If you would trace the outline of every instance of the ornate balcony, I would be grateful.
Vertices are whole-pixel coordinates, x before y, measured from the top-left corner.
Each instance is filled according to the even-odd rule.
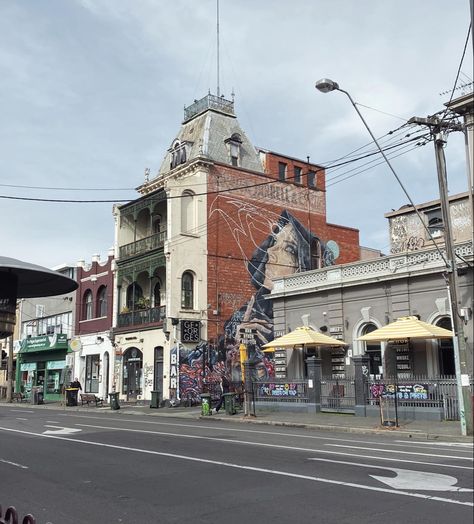
[[[162,323],[166,316],[166,307],[164,306],[157,307],[137,310],[118,314],[117,327],[122,328],[136,326],[142,326],[145,324],[158,324]]]
[[[152,251],[153,250],[163,248],[166,237],[166,230],[150,236],[125,245],[119,247],[119,255],[120,259],[124,259]]]

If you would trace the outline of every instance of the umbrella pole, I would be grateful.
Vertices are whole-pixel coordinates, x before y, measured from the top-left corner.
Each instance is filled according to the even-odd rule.
[[[395,377],[395,400],[394,404],[395,410],[395,426],[398,427],[399,427],[398,413],[398,377]]]

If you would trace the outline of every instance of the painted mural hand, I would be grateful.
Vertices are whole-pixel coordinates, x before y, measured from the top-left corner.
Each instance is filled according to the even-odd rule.
[[[268,337],[272,332],[273,323],[271,321],[266,315],[262,318],[263,313],[260,313],[260,317],[257,316],[257,312],[254,310],[255,296],[252,296],[248,303],[241,323],[237,327],[237,334],[239,334],[241,329],[249,329],[256,330],[255,334],[259,342],[263,344],[269,342]]]

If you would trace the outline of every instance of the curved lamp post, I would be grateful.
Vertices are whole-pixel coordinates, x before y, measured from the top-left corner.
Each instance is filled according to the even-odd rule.
[[[327,78],[316,81],[315,88],[324,94],[335,90],[340,91],[347,96],[363,123],[406,196],[445,264],[447,269],[448,279],[448,296],[450,304],[452,324],[454,328],[453,345],[454,349],[459,410],[461,426],[462,435],[471,435],[473,431],[472,422],[472,400],[469,385],[469,376],[467,372],[464,337],[462,323],[459,319],[457,309],[456,270],[456,264],[454,252],[449,261],[441,251],[421,215],[378,142],[369,127],[349,93],[339,87],[338,83]],[[447,251],[453,248],[450,232],[449,220],[445,221]],[[446,201],[440,193],[440,201],[442,208]],[[444,216],[449,216],[449,209],[444,209]],[[446,175],[441,175],[438,168],[438,177],[444,179]],[[463,376],[467,378],[467,383],[463,385]]]

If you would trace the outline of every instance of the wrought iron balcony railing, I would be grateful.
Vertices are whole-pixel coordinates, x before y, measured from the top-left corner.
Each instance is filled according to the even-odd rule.
[[[118,314],[117,327],[125,327],[148,324],[155,323],[162,323],[166,316],[166,307],[164,306],[157,307],[137,310]]]
[[[163,248],[166,237],[166,230],[150,236],[125,245],[119,247],[119,255],[120,259],[122,259],[149,252],[156,249]]]

